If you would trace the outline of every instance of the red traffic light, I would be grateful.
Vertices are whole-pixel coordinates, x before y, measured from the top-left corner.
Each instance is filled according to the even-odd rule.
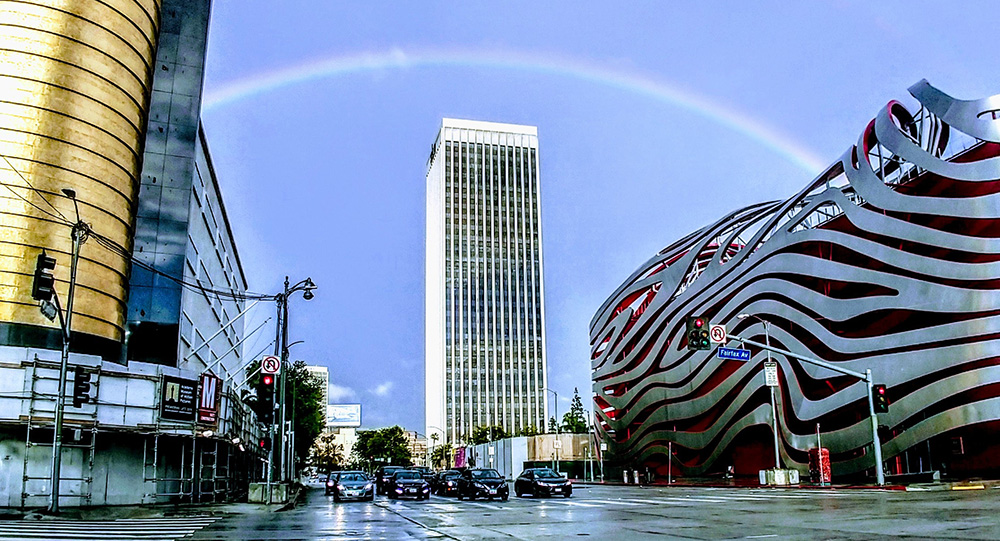
[[[885,387],[878,386],[876,389],[877,393],[881,395],[884,395],[886,391]]]
[[[262,379],[262,383],[267,386],[269,386],[273,384],[274,380],[273,376],[271,375],[264,375]]]
[[[700,318],[696,318],[694,321],[694,325],[696,328],[700,328],[704,326],[704,320]]]

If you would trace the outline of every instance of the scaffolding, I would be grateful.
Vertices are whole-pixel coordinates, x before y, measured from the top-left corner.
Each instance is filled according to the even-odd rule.
[[[23,488],[20,499],[21,507],[27,506],[32,498],[49,498],[51,494],[51,471],[39,471],[31,466],[43,463],[52,456],[54,419],[55,392],[47,392],[45,388],[49,382],[57,389],[59,380],[58,367],[55,363],[50,367],[36,357],[35,362],[25,365],[26,381],[28,388],[27,399],[23,469]],[[92,410],[77,414],[71,419],[67,419],[63,429],[72,429],[72,437],[61,445],[65,464],[59,479],[60,487],[60,498],[76,498],[80,506],[90,506],[93,498],[93,473],[99,424],[97,418],[96,408],[87,408]],[[93,372],[100,380],[100,366]],[[74,370],[83,370],[84,366],[74,366]],[[62,486],[67,482],[71,483],[67,490]],[[99,382],[95,386],[99,397]],[[65,475],[74,471],[79,475]],[[50,368],[55,373],[49,374]]]
[[[163,394],[164,370],[158,366],[135,370],[99,362],[70,364],[70,372],[84,370],[91,374],[93,399],[76,409],[67,406],[62,449],[63,470],[60,479],[60,501],[79,507],[117,503],[146,504],[176,502],[202,503],[232,501],[246,497],[250,482],[261,478],[257,463],[263,460],[256,442],[261,434],[254,415],[231,389],[222,394],[214,424],[162,419],[160,401]],[[23,508],[45,505],[52,494],[50,481],[55,407],[59,383],[59,362],[35,358],[14,364],[0,363],[7,386],[0,396],[0,428],[12,434],[14,445],[23,435],[23,465],[12,474],[21,476],[20,488],[11,485],[5,499],[6,504]],[[142,479],[141,487],[132,484],[122,490],[121,479]],[[18,390],[19,378],[23,377],[23,386]]]

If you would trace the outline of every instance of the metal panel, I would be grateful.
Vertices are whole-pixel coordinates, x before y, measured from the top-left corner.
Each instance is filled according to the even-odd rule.
[[[888,102],[839,160],[792,198],[743,208],[665,248],[640,267],[607,300],[591,321],[593,388],[599,434],[619,461],[664,466],[670,441],[683,471],[690,475],[723,468],[715,462],[746,444],[744,430],[757,425],[770,426],[771,415],[760,362],[768,355],[756,349],[749,363],[720,359],[711,351],[689,351],[684,338],[684,319],[690,315],[707,315],[713,324],[728,324],[731,333],[820,359],[857,372],[870,368],[877,381],[888,385],[893,405],[879,418],[888,436],[882,441],[885,459],[927,447],[932,438],[958,429],[1000,421],[995,385],[1000,379],[1000,315],[996,310],[1000,293],[1000,146],[996,144],[998,97],[972,101],[957,101],[922,81],[910,90],[925,106],[913,114],[897,101]],[[782,461],[804,470],[806,449],[815,446],[817,422],[833,459],[834,475],[861,471],[873,466],[865,384],[773,353],[778,364],[781,391],[778,405]],[[757,317],[737,319],[744,312]]]

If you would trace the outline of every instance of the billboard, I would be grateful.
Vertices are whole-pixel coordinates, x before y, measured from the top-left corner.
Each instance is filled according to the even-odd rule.
[[[361,427],[361,404],[327,404],[327,426],[334,427]]]
[[[199,381],[167,375],[162,375],[161,390],[160,415],[162,419],[181,421],[195,421],[196,395]]]

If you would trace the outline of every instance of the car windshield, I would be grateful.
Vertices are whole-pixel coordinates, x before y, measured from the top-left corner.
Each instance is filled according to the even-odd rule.
[[[407,471],[403,472],[398,472],[395,476],[397,480],[408,479],[421,479],[421,476],[419,472]]]
[[[485,470],[476,470],[472,471],[472,477],[476,479],[499,479],[501,478],[497,471],[490,469]]]
[[[558,479],[562,477],[554,471],[549,469],[543,470],[536,470],[535,474],[536,478],[543,479]]]
[[[339,475],[339,480],[342,482],[363,482],[368,480],[363,474],[357,473],[348,473]]]

